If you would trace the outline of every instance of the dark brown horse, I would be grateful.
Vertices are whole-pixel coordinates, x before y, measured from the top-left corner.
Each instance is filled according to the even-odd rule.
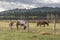
[[[38,21],[37,23],[37,27],[40,25],[41,28],[42,24],[45,28],[45,25],[49,26],[49,22],[47,21]]]

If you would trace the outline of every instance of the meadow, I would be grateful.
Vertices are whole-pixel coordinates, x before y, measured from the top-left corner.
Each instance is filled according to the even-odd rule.
[[[18,29],[17,31],[16,26],[14,22],[13,28],[14,29],[10,30],[9,29],[8,21],[1,21],[0,19],[0,40],[60,40],[60,23],[56,23],[56,33],[54,33],[54,24],[53,23],[49,23],[49,26],[43,27],[37,27],[36,23],[29,23],[29,33],[27,28],[26,31],[21,29]]]

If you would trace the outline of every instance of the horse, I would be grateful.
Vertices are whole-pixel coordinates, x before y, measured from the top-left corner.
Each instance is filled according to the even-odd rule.
[[[49,26],[49,22],[47,21],[38,21],[37,23],[37,27],[40,25],[41,28],[42,24],[45,28],[45,25]]]
[[[13,20],[9,20],[9,29],[12,30],[12,27],[14,23]]]
[[[20,26],[21,26],[25,27],[23,29],[25,30],[27,26],[26,22],[23,20],[17,20],[16,26],[18,30],[19,25]]]

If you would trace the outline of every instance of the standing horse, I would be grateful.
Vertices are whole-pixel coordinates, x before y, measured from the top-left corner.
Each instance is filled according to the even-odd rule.
[[[13,20],[9,20],[9,29],[12,30],[12,27],[14,23]]]
[[[40,25],[41,28],[42,24],[45,28],[45,23],[48,27],[49,25],[50,24],[46,21],[38,21],[37,23],[37,27]]]
[[[19,25],[20,26],[21,26],[25,27],[23,29],[25,30],[27,26],[26,22],[23,20],[17,20],[16,26],[18,30]]]

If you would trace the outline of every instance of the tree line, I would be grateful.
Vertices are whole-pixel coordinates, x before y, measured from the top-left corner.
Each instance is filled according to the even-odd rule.
[[[42,7],[44,8],[40,8],[28,9],[14,9],[1,12],[0,13],[0,18],[4,18],[15,19],[13,18],[18,19],[47,19],[49,17],[53,17],[55,15],[58,17],[60,17],[60,8],[54,8]]]

